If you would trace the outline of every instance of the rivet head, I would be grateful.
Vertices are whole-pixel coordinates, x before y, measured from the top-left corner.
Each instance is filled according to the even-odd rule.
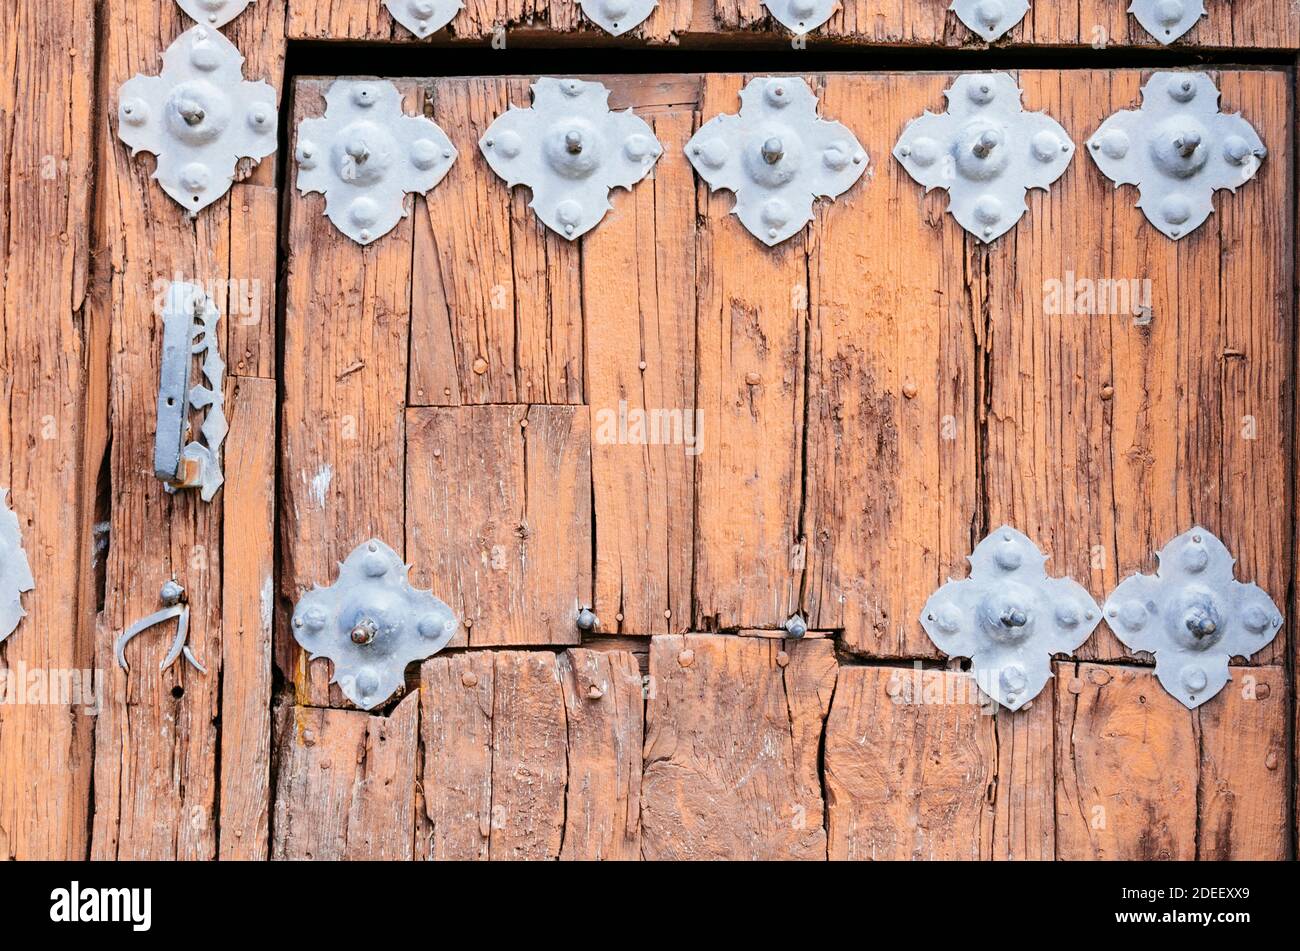
[[[823,151],[823,160],[827,167],[834,171],[838,171],[844,169],[850,163],[851,149],[841,142],[836,142]]]
[[[461,682],[466,687],[476,687],[479,681],[477,674],[472,671],[464,671],[461,676]]]
[[[556,206],[556,218],[565,228],[570,234],[582,220],[582,205],[574,199],[565,199]]]
[[[588,688],[586,695],[589,700],[595,701],[603,698],[604,692],[601,687],[595,684],[591,684]]]
[[[907,147],[903,150],[905,155],[911,159],[914,163],[922,167],[929,167],[938,159],[940,152],[940,145],[935,139],[923,136],[916,139]]]
[[[995,92],[992,83],[987,81],[975,81],[969,83],[967,90],[968,98],[974,103],[978,105],[986,105],[992,102],[995,97]]]
[[[1166,197],[1160,206],[1163,219],[1170,224],[1181,225],[1189,220],[1191,213],[1191,206],[1187,199],[1177,193]]]
[[[772,80],[768,82],[765,91],[765,98],[768,103],[779,108],[783,108],[789,104],[790,100],[786,86],[781,80]]]
[[[1037,133],[1032,139],[1032,150],[1036,158],[1043,162],[1048,162],[1060,157],[1069,147],[1058,138],[1053,132],[1043,130]]]
[[[977,199],[974,210],[975,215],[978,220],[988,225],[995,224],[1001,220],[1003,213],[1003,205],[1000,199],[995,196],[986,194]]]
[[[147,104],[143,99],[135,98],[122,100],[119,109],[119,115],[122,122],[132,126],[143,126],[149,119],[149,109]]]
[[[488,369],[488,363],[483,357],[477,357],[472,364],[472,371],[477,375],[482,375],[486,373]]]
[[[356,226],[364,228],[375,224],[380,214],[380,208],[376,201],[368,197],[363,196],[354,200],[349,209],[349,217]]]
[[[1000,686],[1005,694],[1012,695],[1018,694],[1025,690],[1027,683],[1027,679],[1024,669],[1018,665],[1011,665],[1004,668],[1001,673],[999,679]]]
[[[995,561],[1004,571],[1013,571],[1021,567],[1023,560],[1022,554],[1018,547],[1012,542],[1005,542],[996,550]]]
[[[1183,671],[1182,678],[1183,685],[1190,693],[1198,693],[1207,687],[1207,676],[1202,668],[1194,667],[1188,667]]]
[[[1196,86],[1192,80],[1186,78],[1169,84],[1168,89],[1170,96],[1177,101],[1184,103],[1188,102],[1195,97],[1196,91]]]
[[[315,144],[309,140],[304,139],[299,142],[296,154],[297,159],[300,165],[306,169],[312,169],[316,167],[317,163],[316,156],[317,152]]]
[[[379,689],[380,679],[378,674],[373,668],[363,668],[356,677],[356,685],[362,702],[368,704]]]
[[[180,176],[180,182],[183,188],[190,192],[201,193],[208,189],[211,179],[211,172],[204,164],[194,162],[186,165],[182,170]]]
[[[221,54],[219,50],[205,38],[195,42],[191,50],[190,60],[194,67],[205,72],[210,72],[216,69],[221,63]]]
[[[365,108],[371,107],[378,101],[378,92],[376,88],[369,84],[359,84],[352,90],[352,99],[355,105]]]
[[[633,161],[642,161],[659,153],[659,145],[649,137],[635,132],[633,135],[629,136],[624,145],[624,152],[627,158]]]
[[[1183,569],[1190,573],[1200,573],[1207,567],[1209,559],[1209,553],[1202,543],[1192,543],[1184,548],[1180,556],[1180,563]]]
[[[1115,391],[1113,385],[1109,384],[1105,384],[1101,389],[1100,394],[1102,399],[1108,401],[1112,399]]]
[[[455,620],[443,618],[436,615],[426,615],[421,617],[417,625],[420,635],[428,639],[434,639],[454,632],[457,625]]]
[[[441,146],[429,139],[419,139],[411,144],[411,160],[413,165],[420,170],[428,170],[434,167],[443,155],[443,150]]]
[[[692,649],[686,648],[679,653],[678,660],[679,666],[685,668],[689,668],[693,663],[696,655]]]
[[[779,651],[776,656],[775,660],[776,664],[779,668],[784,668],[788,666],[790,659],[789,654],[784,651]]]
[[[587,607],[582,607],[577,615],[576,624],[578,629],[586,633],[590,633],[599,627],[599,620],[593,611]]]
[[[902,392],[905,398],[910,400],[915,398],[918,393],[918,387],[914,382],[908,381],[903,384]]]
[[[368,577],[377,578],[385,575],[390,566],[389,560],[384,554],[377,552],[370,552],[362,559],[362,568],[364,572]]]
[[[693,151],[703,164],[711,168],[720,168],[726,161],[730,151],[726,142],[720,138],[713,138],[694,147]]]
[[[350,631],[350,638],[353,643],[359,645],[367,645],[373,642],[378,631],[378,625],[372,619],[364,618],[356,623]]]
[[[751,371],[746,374],[745,379],[746,384],[750,386],[758,386],[761,382],[761,374]]]
[[[263,103],[257,103],[250,108],[247,115],[248,125],[256,132],[267,132],[273,127],[273,114],[269,106]]]

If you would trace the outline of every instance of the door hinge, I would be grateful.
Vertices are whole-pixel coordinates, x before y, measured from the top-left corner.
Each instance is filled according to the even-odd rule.
[[[1219,91],[1209,77],[1199,73],[1155,73],[1142,89],[1142,106],[1137,110],[1118,111],[1105,120],[1088,142],[1088,150],[1103,173],[1117,185],[1136,185],[1140,194],[1137,205],[1157,229],[1176,241],[1198,228],[1213,211],[1213,192],[1220,189],[1233,190],[1253,178],[1267,152],[1255,129],[1240,115],[1219,112]]]
[[[713,190],[728,189],[736,196],[733,211],[747,230],[770,247],[798,233],[812,218],[813,202],[820,197],[833,199],[851,187],[867,170],[869,157],[852,132],[844,124],[818,117],[816,95],[802,78],[766,77],[752,79],[740,93],[740,113],[719,115],[706,122],[685,145],[686,153],[696,171]]]
[[[1217,694],[1230,681],[1229,662],[1232,657],[1248,658],[1269,644],[1281,628],[1284,618],[1268,594],[1255,584],[1240,583],[1233,578],[1234,559],[1220,539],[1204,528],[1196,527],[1167,543],[1157,554],[1158,567],[1155,575],[1136,574],[1121,582],[1104,605],[1108,625],[1129,649],[1155,654],[1155,672],[1163,687],[1188,708],[1195,708]]]
[[[1101,620],[1101,610],[1083,586],[1069,578],[1050,578],[1044,569],[1047,558],[1024,533],[1005,525],[981,541],[969,558],[972,570],[967,580],[949,581],[929,598],[921,615],[921,624],[936,646],[950,656],[969,657],[976,682],[984,693],[1013,712],[1038,695],[1052,674],[1052,655],[1072,652],[1084,643]]]
[[[276,92],[268,83],[242,80],[243,56],[219,31],[198,25],[180,36],[163,55],[163,69],[159,76],[134,75],[119,90],[118,136],[136,154],[142,150],[155,154],[157,165],[154,176],[169,195],[193,216],[229,191],[240,158],[259,160],[274,152],[277,146]]]
[[[577,239],[601,221],[611,206],[607,196],[613,187],[631,188],[648,175],[663,151],[650,126],[630,110],[612,112],[608,106],[609,90],[599,82],[541,77],[532,85],[533,103],[528,109],[513,106],[495,119],[479,142],[490,168],[512,188],[523,183],[532,190],[531,208],[545,225],[569,240]]]
[[[945,93],[949,106],[945,114],[926,113],[908,123],[893,152],[906,171],[929,191],[939,187],[949,191],[949,211],[961,226],[982,242],[991,242],[1011,229],[1029,209],[1024,198],[1028,188],[1048,189],[1064,173],[1074,155],[1074,144],[1062,126],[1045,113],[1024,111],[1021,91],[1009,73],[960,75]]]
[[[8,637],[26,615],[22,602],[21,595],[34,589],[34,581],[27,555],[23,547],[19,522],[16,514],[9,506],[8,499],[9,489],[0,487],[0,644]]]
[[[375,538],[356,547],[340,565],[338,579],[331,587],[316,587],[302,595],[295,608],[292,622],[294,637],[312,660],[322,656],[334,663],[333,683],[337,683],[348,700],[365,711],[388,700],[403,684],[407,664],[428,658],[443,648],[456,634],[460,623],[448,605],[428,592],[417,590],[408,582],[409,566],[387,545]]]
[[[441,128],[429,118],[403,114],[401,93],[393,83],[379,80],[335,80],[326,94],[325,116],[303,119],[299,125],[296,154],[299,167],[296,186],[302,194],[319,193],[325,195],[325,214],[339,230],[354,241],[365,246],[390,232],[408,212],[405,199],[407,193],[425,194],[440,182],[457,159],[457,151]]]

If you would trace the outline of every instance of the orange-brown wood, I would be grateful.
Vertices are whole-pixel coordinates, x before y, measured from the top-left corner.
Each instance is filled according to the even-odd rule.
[[[819,741],[835,687],[837,667],[832,644],[824,640],[800,642],[695,634],[659,636],[652,639],[642,790],[642,852],[646,859],[826,859],[824,808],[817,764]]]

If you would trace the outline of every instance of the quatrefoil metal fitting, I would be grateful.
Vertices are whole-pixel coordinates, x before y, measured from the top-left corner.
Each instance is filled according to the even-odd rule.
[[[763,4],[775,19],[794,33],[801,36],[818,28],[828,21],[840,3],[840,0],[762,0]]]
[[[384,0],[384,5],[398,23],[417,36],[423,38],[431,35],[448,24],[465,5],[461,0]]]
[[[313,660],[321,656],[334,662],[333,681],[339,684],[345,696],[359,708],[368,710],[388,700],[403,684],[407,664],[425,659],[441,650],[455,635],[460,623],[449,607],[429,592],[413,589],[408,580],[409,568],[391,548],[375,538],[358,546],[339,566],[339,578],[331,587],[316,587],[304,594],[295,607],[292,624],[294,637]]]
[[[431,119],[403,114],[401,92],[390,82],[375,80],[338,80],[327,90],[325,116],[305,119],[299,124],[296,157],[300,169],[295,183],[302,194],[321,193],[325,196],[325,214],[340,231],[359,244],[367,245],[390,232],[408,212],[405,199],[407,192],[426,193],[442,180],[458,156],[449,138]]]
[[[1161,44],[1168,45],[1187,33],[1206,12],[1203,0],[1133,0],[1128,10],[1137,19],[1141,26]]]
[[[653,11],[658,4],[658,0],[576,0],[585,15],[608,33],[615,36],[621,35],[641,24]]]
[[[687,143],[684,150],[696,171],[714,191],[725,189],[735,193],[733,212],[753,235],[770,247],[789,238],[811,221],[814,199],[821,197],[833,199],[851,187],[868,168],[867,154],[851,131],[841,123],[820,118],[817,113],[818,99],[806,82],[799,78],[766,77],[752,79],[740,93],[741,112],[716,116],[703,125]]]
[[[1167,543],[1157,554],[1158,567],[1156,575],[1135,574],[1119,584],[1105,604],[1107,623],[1127,648],[1154,653],[1156,675],[1165,689],[1187,707],[1193,709],[1216,695],[1230,681],[1229,662],[1232,657],[1248,658],[1269,644],[1281,628],[1284,618],[1268,594],[1255,584],[1237,582],[1232,575],[1235,561],[1221,540],[1204,528],[1196,527]]]
[[[1047,189],[1066,171],[1076,148],[1063,127],[1043,112],[1025,112],[1021,101],[1022,91],[1009,73],[960,75],[945,93],[949,106],[946,114],[925,113],[908,124],[894,149],[894,155],[912,177],[929,191],[939,187],[949,191],[949,211],[962,227],[983,242],[991,242],[1013,228],[1029,208],[1024,197],[1029,188]]]
[[[34,581],[27,556],[23,548],[19,523],[16,515],[8,506],[8,488],[0,488],[0,643],[8,637],[26,615],[21,599],[22,594],[34,589]]]
[[[1175,241],[1197,229],[1213,211],[1213,192],[1222,188],[1234,191],[1255,176],[1267,151],[1255,130],[1240,114],[1219,113],[1219,91],[1208,75],[1186,72],[1155,73],[1143,88],[1141,109],[1118,111],[1103,122],[1088,142],[1088,150],[1103,173],[1117,185],[1137,185],[1139,193],[1138,207],[1156,228]]]
[[[240,158],[262,159],[277,148],[276,92],[268,83],[242,80],[243,56],[219,31],[198,25],[180,36],[163,55],[164,68],[159,76],[136,75],[120,87],[117,134],[135,155],[142,150],[156,155],[157,165],[154,176],[169,195],[193,215],[228,192]]]
[[[930,597],[920,617],[921,624],[937,647],[951,656],[970,657],[974,676],[983,692],[1013,712],[1038,695],[1051,676],[1051,658],[1057,653],[1071,653],[1086,641],[1101,619],[1101,610],[1083,586],[1068,578],[1049,578],[1045,569],[1047,558],[1025,534],[1005,525],[981,541],[969,558],[972,570],[967,580],[949,581]]]
[[[1009,31],[1024,18],[1030,6],[1029,0],[954,0],[950,8],[966,26],[989,42],[996,40]]]
[[[220,27],[232,21],[249,6],[252,0],[177,0],[179,7],[196,22],[203,23],[213,27]]]
[[[607,195],[614,186],[630,189],[650,172],[663,150],[649,125],[629,110],[613,113],[608,106],[609,90],[599,82],[541,77],[532,85],[533,105],[525,109],[512,105],[489,126],[479,145],[490,167],[512,188],[523,183],[532,190],[531,208],[545,225],[569,240],[577,239],[601,221],[611,206]]]

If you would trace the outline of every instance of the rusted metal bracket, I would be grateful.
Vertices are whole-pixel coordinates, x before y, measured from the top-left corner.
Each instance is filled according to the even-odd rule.
[[[960,75],[945,93],[950,108],[943,115],[927,112],[907,125],[893,152],[908,173],[928,191],[941,187],[951,195],[948,210],[963,228],[983,242],[990,242],[1011,230],[1028,209],[1024,196],[1029,188],[1048,189],[1066,170],[1074,154],[1074,145],[1062,126],[1043,112],[1025,112],[1021,102],[1022,92],[1008,73]]]
[[[429,36],[446,26],[464,6],[463,0],[384,0],[384,5],[396,21],[415,35],[422,38]]]
[[[277,148],[276,92],[268,83],[243,81],[243,56],[218,30],[198,25],[180,36],[163,55],[164,68],[159,76],[136,75],[121,86],[119,94],[118,135],[134,154],[144,150],[156,155],[157,167],[154,176],[166,192],[193,216],[229,191],[240,158],[262,159]]]
[[[1137,205],[1157,229],[1176,241],[1199,227],[1213,211],[1213,192],[1222,188],[1234,191],[1255,176],[1267,151],[1252,125],[1239,115],[1219,113],[1219,91],[1207,75],[1188,72],[1155,73],[1143,88],[1141,109],[1119,111],[1105,120],[1088,142],[1088,150],[1102,172],[1118,186],[1136,185],[1140,194]]]
[[[1237,655],[1246,659],[1269,644],[1281,629],[1283,616],[1267,593],[1256,585],[1240,583],[1233,578],[1234,559],[1220,539],[1204,528],[1196,527],[1167,543],[1159,553],[1157,575],[1134,574],[1120,584],[1104,605],[1108,625],[1129,649],[1154,653],[1156,675],[1167,691],[1189,708],[1195,708],[1217,694],[1230,681],[1229,660]]]
[[[16,628],[26,614],[21,598],[23,593],[33,590],[34,582],[27,555],[23,548],[20,527],[16,513],[11,510],[8,503],[8,488],[0,488],[0,642],[4,641]]]
[[[223,386],[225,365],[218,348],[219,311],[200,286],[184,283],[171,283],[168,288],[164,305],[163,349],[157,407],[154,458],[155,475],[165,483],[168,493],[185,488],[198,488],[204,502],[211,501],[224,481],[221,465],[221,447],[229,429],[224,412]],[[204,442],[190,441],[192,413],[207,411],[200,432]],[[202,354],[201,370],[207,386],[191,385],[193,356]]]
[[[970,557],[971,577],[960,581],[950,580],[929,598],[920,618],[921,624],[936,646],[950,656],[970,657],[976,681],[985,694],[1014,712],[1038,694],[1051,676],[1051,660],[1054,654],[1072,652],[1086,641],[1101,620],[1101,610],[1083,586],[1068,578],[1049,578],[1045,569],[1046,557],[1025,534],[1005,524],[980,542]]]
[[[608,106],[609,90],[599,82],[543,77],[533,84],[533,106],[526,108],[512,106],[491,124],[479,145],[491,168],[512,187],[524,184],[532,190],[531,208],[545,225],[569,240],[576,239],[598,225],[609,209],[609,191],[615,187],[630,188],[647,176],[663,151],[650,126],[630,110],[612,113]]]
[[[345,696],[359,708],[369,710],[386,701],[403,685],[405,669],[412,662],[426,659],[441,650],[455,635],[460,623],[449,607],[431,593],[413,588],[408,581],[409,568],[390,547],[375,538],[358,546],[339,566],[339,577],[332,587],[316,587],[303,595],[296,606],[292,622],[294,637],[313,660],[321,656],[334,662],[333,683],[338,683]]]
[[[818,99],[803,79],[783,77],[753,78],[740,93],[740,114],[719,115],[707,121],[687,143],[684,150],[696,171],[714,191],[726,188],[735,194],[734,212],[748,231],[770,247],[793,236],[811,220],[814,200],[820,197],[833,199],[855,184],[868,167],[867,154],[851,131],[843,124],[818,117]]]
[[[179,7],[196,22],[206,24],[213,27],[220,27],[232,21],[249,6],[252,0],[177,0]]]
[[[441,181],[457,158],[456,150],[441,128],[428,118],[403,114],[401,93],[391,82],[376,80],[338,80],[327,90],[325,116],[305,119],[299,125],[296,157],[300,168],[295,185],[304,194],[318,192],[325,196],[325,213],[340,231],[359,244],[366,245],[389,233],[406,214],[406,193],[426,193]]]
[[[1148,33],[1162,44],[1167,45],[1178,39],[1191,29],[1206,12],[1203,0],[1133,0],[1128,10]]]
[[[1023,19],[1030,7],[1029,0],[954,0],[950,8],[963,24],[989,42],[992,42],[1005,34]]]

